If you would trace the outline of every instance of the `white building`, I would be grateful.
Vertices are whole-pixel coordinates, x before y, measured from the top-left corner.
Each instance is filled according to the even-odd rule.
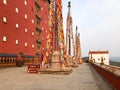
[[[109,65],[109,52],[107,51],[89,51],[89,61],[92,61],[98,63],[102,63],[103,62],[105,64]]]

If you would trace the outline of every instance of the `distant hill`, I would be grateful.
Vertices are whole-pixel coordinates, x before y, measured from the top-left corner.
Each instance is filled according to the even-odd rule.
[[[110,57],[110,61],[119,62],[120,62],[120,57]]]
[[[83,57],[82,59],[84,63],[85,62],[88,63],[89,61],[89,57],[85,56],[87,57]]]
[[[120,57],[110,57],[110,65],[119,66],[120,68]]]
[[[110,61],[116,62],[120,62],[120,57],[110,57]],[[81,58],[86,61],[90,60],[88,59],[90,58],[86,56],[86,57]]]
[[[110,57],[110,65],[119,66],[120,68],[120,57]],[[89,58],[90,57],[85,56],[87,57],[83,57],[82,59],[84,62],[88,62]]]
[[[89,57],[85,56],[87,57],[83,57],[82,60],[88,61],[89,59]]]

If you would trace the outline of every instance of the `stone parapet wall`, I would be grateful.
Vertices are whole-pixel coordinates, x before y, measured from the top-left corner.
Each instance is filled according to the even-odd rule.
[[[90,63],[95,70],[106,80],[116,89],[114,90],[120,90],[120,84],[119,86],[120,82],[120,68],[119,67],[115,67],[108,65],[102,65],[94,63]]]

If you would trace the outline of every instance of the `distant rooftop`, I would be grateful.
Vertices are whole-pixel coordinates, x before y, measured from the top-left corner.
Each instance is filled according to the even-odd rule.
[[[89,54],[108,54],[110,52],[108,51],[89,51]]]

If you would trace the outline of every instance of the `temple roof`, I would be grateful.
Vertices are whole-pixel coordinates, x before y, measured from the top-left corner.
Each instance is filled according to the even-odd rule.
[[[89,54],[108,54],[110,52],[108,51],[89,51]]]

